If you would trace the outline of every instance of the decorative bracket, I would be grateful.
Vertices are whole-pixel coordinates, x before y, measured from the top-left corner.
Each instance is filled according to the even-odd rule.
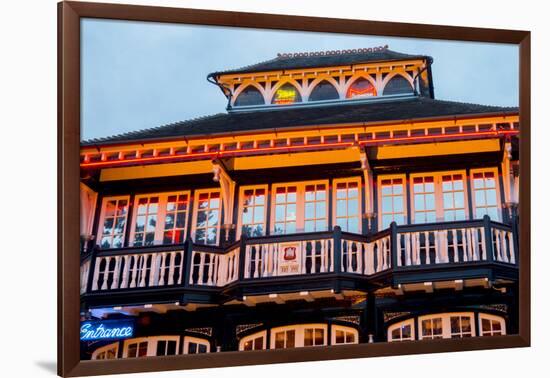
[[[232,223],[233,219],[233,214],[235,199],[235,189],[236,185],[235,181],[231,179],[222,161],[218,160],[212,161],[213,167],[214,181],[219,182],[222,193],[222,200],[224,208],[224,222],[222,226],[226,231],[225,234],[226,242],[229,237],[229,230],[235,228],[235,225]]]

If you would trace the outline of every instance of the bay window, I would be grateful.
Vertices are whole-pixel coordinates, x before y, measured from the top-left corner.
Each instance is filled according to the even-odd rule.
[[[479,314],[479,322],[480,336],[487,336],[504,335],[506,334],[505,329],[505,323],[504,318],[498,316],[486,314]]]
[[[201,354],[210,352],[210,343],[207,339],[197,338],[198,337],[185,336],[184,339],[184,351],[183,349],[184,354]]]
[[[466,210],[467,206],[465,186],[465,172],[445,172],[443,173],[435,173],[417,174],[411,175],[411,195],[412,199],[411,204],[413,219],[413,223],[430,223],[440,221],[461,221],[467,219]]]
[[[361,205],[361,178],[353,178],[351,179],[342,179],[334,180],[333,185],[334,189],[333,202],[334,203],[333,212],[334,224],[340,226],[343,231],[355,233],[361,233],[361,213],[360,209]]]
[[[430,315],[419,317],[419,327],[420,325],[419,339],[454,338],[458,338],[471,337],[475,336],[473,327],[474,321],[474,317],[473,313],[449,313],[445,314]]]
[[[337,325],[332,325],[332,339],[331,344],[333,345],[354,344],[358,343],[358,332],[356,329],[349,327]]]
[[[124,347],[123,358],[132,358],[152,356],[156,356],[177,355],[179,348],[179,336],[154,336],[150,337],[147,337],[124,340]]]
[[[298,347],[315,346],[327,345],[327,324],[308,324],[306,325],[295,325],[275,328],[271,330],[271,349],[290,348]]]
[[[237,239],[242,234],[248,237],[254,237],[266,235],[265,234],[267,195],[267,188],[266,184],[261,186],[252,186],[242,187],[240,190],[239,218]]]
[[[124,246],[124,239],[126,228],[129,204],[129,196],[120,196],[116,197],[108,197],[103,199],[102,210],[100,218],[100,223],[98,233],[98,243],[101,248],[120,248]]]
[[[309,182],[286,184],[277,184],[273,186],[273,192],[272,207],[274,210],[271,217],[272,229],[272,234],[288,234],[298,232],[303,232],[326,231],[328,227],[328,181],[320,182]]]
[[[214,245],[219,244],[219,235],[221,212],[221,192],[217,189],[211,189],[207,190],[197,190],[195,193],[195,206],[193,217],[193,226],[194,242],[199,244]]]
[[[494,167],[493,169],[477,169],[471,171],[472,183],[472,192],[474,218],[478,219],[483,218],[484,215],[488,215],[493,220],[500,221],[499,202],[499,194],[497,182],[498,172]]]
[[[267,331],[262,331],[245,337],[240,340],[239,347],[239,351],[255,350],[259,350],[266,349],[266,341]]]
[[[144,246],[164,244],[175,244],[184,242],[187,226],[189,199],[190,195],[188,191],[178,193],[165,193],[146,195],[137,195],[135,201],[136,204],[134,213],[130,238],[132,246]]]
[[[379,196],[378,204],[380,216],[379,227],[382,229],[388,228],[390,224],[394,221],[398,224],[406,224],[405,179],[405,175],[392,175],[390,176],[382,176],[378,178]]]
[[[388,341],[390,342],[399,341],[414,340],[414,319],[408,319],[408,320],[400,322],[389,327],[388,332]]]

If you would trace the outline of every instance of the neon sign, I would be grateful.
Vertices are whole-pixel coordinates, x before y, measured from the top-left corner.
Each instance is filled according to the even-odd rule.
[[[80,340],[83,341],[100,340],[119,339],[132,337],[134,333],[134,323],[130,320],[118,320],[114,321],[98,321],[100,322],[89,321],[81,323],[80,334]]]
[[[276,104],[287,104],[294,103],[296,100],[296,91],[293,87],[289,89],[281,88],[276,91],[276,93],[275,98],[273,102]]]

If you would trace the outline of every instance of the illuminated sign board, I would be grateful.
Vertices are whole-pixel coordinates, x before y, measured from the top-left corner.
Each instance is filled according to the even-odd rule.
[[[273,103],[278,104],[289,104],[293,103],[297,101],[297,92],[295,88],[291,87],[285,85],[276,91]]]
[[[80,332],[80,341],[105,340],[120,339],[132,337],[134,333],[134,324],[133,320],[108,320],[104,321],[87,321],[81,323]]]

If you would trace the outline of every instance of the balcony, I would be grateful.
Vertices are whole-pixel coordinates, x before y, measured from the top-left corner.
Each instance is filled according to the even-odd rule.
[[[403,285],[433,282],[473,279],[504,280],[513,281],[517,279],[518,243],[514,227],[491,221],[487,216],[482,220],[398,226],[394,223],[387,230],[367,236],[342,232],[338,226],[331,232],[319,232],[243,239],[224,248],[194,244],[191,240],[179,245],[96,250],[83,261],[81,276],[87,283],[80,286],[83,299],[91,305],[123,305],[135,303],[160,303],[164,301],[209,305],[238,301],[253,295],[274,295],[278,293],[328,291],[338,293],[343,290],[365,291],[384,287],[399,288]]]

